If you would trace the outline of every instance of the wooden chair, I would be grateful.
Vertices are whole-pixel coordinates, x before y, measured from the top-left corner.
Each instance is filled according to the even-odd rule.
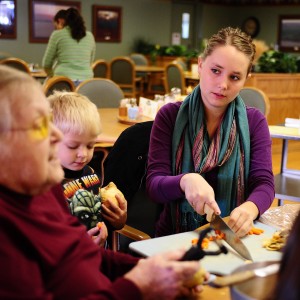
[[[99,59],[95,61],[94,61],[92,65],[92,67],[94,74],[94,78],[108,78],[108,62],[103,59]]]
[[[253,87],[245,87],[240,91],[240,95],[247,106],[251,107],[255,107],[257,108],[267,117],[270,111],[270,102],[268,96],[261,90],[257,88]]]
[[[130,57],[135,64],[138,65],[149,65],[149,62],[146,56],[140,53],[133,53],[129,55],[131,56]]]
[[[118,108],[120,105],[120,100],[124,98],[124,94],[120,87],[110,79],[100,78],[92,78],[94,79],[89,79],[82,82],[77,86],[75,91],[88,97],[91,101],[95,103],[98,108]]]
[[[173,61],[173,62],[178,64],[182,67],[183,71],[187,71],[187,65],[185,61],[181,58],[177,58],[177,59]]]
[[[107,157],[109,153],[109,151],[105,148],[95,146],[94,151],[93,157],[91,161],[89,162],[89,166],[93,168],[96,174],[98,174],[99,177],[101,181],[101,185],[103,184],[104,174],[104,162]]]
[[[155,223],[159,216],[162,209],[162,205],[156,204],[148,198],[145,187],[146,171],[148,155],[150,137],[153,121],[139,123],[129,127],[123,131],[115,143],[104,163],[104,186],[110,182],[114,182],[124,195],[127,201],[127,221],[125,227],[120,230],[114,231],[112,245],[114,250],[127,252],[129,243],[133,240],[143,240],[155,237]]]
[[[24,60],[17,58],[13,57],[9,57],[9,58],[2,59],[0,62],[2,64],[4,64],[11,67],[27,73],[30,74],[31,74],[31,72],[29,66]]]
[[[186,86],[184,74],[184,70],[180,64],[176,62],[172,62],[165,67],[164,77],[165,81],[165,89],[167,93],[170,93],[172,88],[177,87],[175,88],[180,88],[182,94],[186,94]]]
[[[75,91],[75,87],[74,83],[70,78],[63,76],[52,76],[54,77],[49,77],[44,81],[43,85],[43,89],[44,93],[47,97],[51,95],[55,90],[72,92]]]
[[[141,95],[143,91],[143,79],[140,77],[136,76],[135,64],[129,57],[121,56],[120,57],[116,57],[112,59],[109,65],[109,75],[111,80],[118,84],[123,91],[125,97],[134,98],[138,99]]]

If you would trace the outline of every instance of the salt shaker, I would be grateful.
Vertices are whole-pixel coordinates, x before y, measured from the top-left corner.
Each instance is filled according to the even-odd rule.
[[[128,108],[128,115],[129,119],[135,120],[136,119],[137,119],[139,111],[139,110],[138,106],[132,106]]]

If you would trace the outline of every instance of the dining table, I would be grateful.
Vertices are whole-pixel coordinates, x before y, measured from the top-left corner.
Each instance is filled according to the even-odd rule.
[[[199,81],[199,74],[197,73],[195,73],[191,71],[184,71],[184,76],[186,80],[190,80],[194,81],[198,83]]]
[[[188,250],[192,245],[193,240],[199,237],[199,233],[210,225],[207,224],[193,231],[179,233],[161,237],[154,238],[146,240],[133,242],[129,245],[130,250],[139,255],[146,257],[180,248]],[[265,231],[260,235],[249,235],[243,238],[242,239],[252,256],[254,262],[263,261],[280,261],[282,254],[278,251],[268,251],[263,246],[263,242],[270,237],[279,229],[259,221],[255,221],[254,226]],[[250,261],[244,259],[233,249],[227,243],[223,242],[229,253],[210,256],[208,255],[203,257],[200,261],[201,266],[210,273],[221,276],[230,274],[237,268],[250,262]],[[229,287],[216,288],[209,285],[203,285],[203,292],[199,295],[197,299],[202,300],[220,299],[225,300],[231,299]],[[203,251],[214,251],[218,249],[218,245],[210,241],[208,248]],[[225,217],[223,221],[228,222],[229,217]]]
[[[283,201],[287,200],[300,202],[300,170],[295,170],[287,168],[288,154],[288,142],[293,140],[296,141],[300,141],[300,128],[282,126],[270,125],[269,128],[271,138],[281,139],[282,143],[281,164],[279,173],[275,175],[275,196],[278,200],[278,205],[283,205]]]
[[[38,79],[45,79],[47,76],[47,74],[44,69],[32,69],[31,72],[31,76]]]
[[[146,65],[136,65],[135,68],[136,72],[154,73],[163,73],[164,71],[164,67],[160,66]]]
[[[98,111],[99,112],[102,126],[102,133],[98,137],[95,147],[109,148],[113,146],[115,142],[123,131],[129,127],[137,123],[142,122],[154,120],[152,118],[141,116],[134,120],[129,119],[128,117],[120,116],[119,113],[119,108],[99,108]]]

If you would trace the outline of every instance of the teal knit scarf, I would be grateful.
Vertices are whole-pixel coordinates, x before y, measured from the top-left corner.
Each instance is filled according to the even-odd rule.
[[[173,134],[172,149],[172,169],[173,175],[191,172],[200,173],[205,179],[205,173],[216,167],[218,168],[217,187],[217,191],[215,191],[215,198],[221,210],[222,216],[227,216],[238,205],[245,201],[246,195],[246,188],[245,184],[248,178],[250,159],[250,139],[247,115],[245,105],[240,95],[230,103],[220,123],[219,127],[211,140],[209,138],[204,121],[204,111],[199,84],[189,96],[185,99],[180,108],[176,120]],[[174,233],[193,230],[206,223],[205,216],[198,215],[185,198],[171,202],[171,213]]]

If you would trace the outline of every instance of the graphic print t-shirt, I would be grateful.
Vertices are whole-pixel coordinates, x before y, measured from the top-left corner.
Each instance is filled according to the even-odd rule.
[[[62,182],[64,193],[66,200],[71,200],[77,190],[82,189],[92,192],[93,192],[94,196],[99,194],[99,190],[101,186],[101,181],[97,174],[95,174],[93,169],[89,166],[85,166],[82,170],[78,171],[74,171],[66,169],[64,169],[65,174],[65,178]]]
[[[65,169],[65,178],[62,183],[65,198],[71,214],[77,217],[81,223],[85,225],[89,229],[90,229],[96,226],[98,222],[102,221],[101,210],[101,200],[100,193],[101,181],[97,174],[95,174],[92,168],[86,165],[83,170],[79,171],[73,171]]]

